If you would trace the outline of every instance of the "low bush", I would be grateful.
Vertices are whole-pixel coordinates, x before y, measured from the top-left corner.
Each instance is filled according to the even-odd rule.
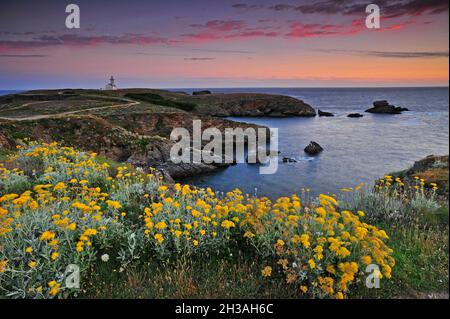
[[[108,163],[99,163],[95,154],[88,154],[55,144],[30,144],[19,150],[15,163],[42,162],[43,170],[27,176],[20,168],[12,169],[0,168],[0,290],[3,297],[38,298],[71,297],[78,292],[67,285],[71,273],[68,269],[72,264],[80,268],[82,278],[95,278],[95,272],[109,262],[118,263],[119,273],[145,266],[149,261],[169,267],[183,259],[197,263],[205,258],[219,261],[234,256],[255,256],[258,272],[252,275],[268,282],[277,281],[295,289],[298,296],[322,298],[346,298],[357,282],[365,282],[367,264],[378,264],[380,271],[374,274],[379,278],[390,278],[395,264],[392,250],[387,246],[388,236],[385,231],[365,222],[364,211],[353,212],[341,208],[341,204],[333,197],[321,195],[312,203],[301,203],[299,196],[284,197],[274,201],[245,195],[238,190],[222,195],[208,188],[202,189],[179,184],[165,185],[155,171],[146,174],[124,166],[118,167],[116,176],[110,176]],[[13,181],[20,177],[29,185],[29,190],[16,192]],[[81,281],[82,288],[94,284]]]

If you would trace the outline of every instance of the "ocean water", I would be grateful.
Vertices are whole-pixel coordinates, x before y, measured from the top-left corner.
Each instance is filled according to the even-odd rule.
[[[335,113],[337,117],[293,118],[230,118],[233,120],[258,124],[279,129],[279,139],[280,161],[277,173],[273,175],[259,175],[259,166],[242,163],[209,175],[191,178],[184,181],[202,187],[210,186],[219,191],[227,191],[239,188],[247,193],[268,196],[272,198],[297,193],[303,188],[308,188],[313,193],[336,193],[341,188],[354,186],[364,182],[369,188],[374,180],[390,172],[408,168],[416,161],[430,154],[441,155],[449,154],[449,88],[316,88],[312,89],[302,88],[245,88],[229,89],[209,89],[215,93],[250,92],[288,95],[303,100],[315,108]],[[379,115],[363,113],[376,100],[385,99],[397,106],[407,107],[412,111],[397,115]],[[311,157],[304,153],[303,149],[311,141],[317,141],[325,150],[319,156]],[[296,158],[297,163],[283,164],[280,159],[285,156]],[[364,114],[364,118],[354,119],[347,118],[348,113],[359,112]],[[0,95],[15,93],[18,91],[0,91]],[[194,89],[182,90],[191,93]]]
[[[191,178],[184,181],[201,187],[210,186],[219,191],[228,191],[238,187],[246,193],[268,196],[272,198],[297,193],[303,188],[309,188],[313,194],[324,193],[337,193],[339,189],[365,183],[366,187],[371,187],[374,180],[390,172],[406,169],[416,161],[430,154],[445,155],[449,153],[449,88],[328,88],[301,89],[285,88],[255,89],[210,89],[211,91],[224,93],[235,92],[250,92],[288,95],[303,100],[315,108],[335,113],[337,117],[293,118],[232,118],[233,120],[263,125],[279,129],[279,141],[280,159],[285,156],[294,158],[299,162],[286,164],[280,162],[277,173],[273,175],[260,175],[258,166],[242,163],[210,175]],[[392,104],[408,108],[412,111],[397,115],[379,115],[362,113],[371,106],[374,100],[386,99]],[[308,156],[303,150],[310,141],[316,141],[324,148],[324,152],[315,157]],[[363,118],[355,119],[347,118],[348,113],[358,112],[365,114]]]
[[[15,90],[0,90],[0,96],[4,95],[13,94],[19,93],[23,91]]]

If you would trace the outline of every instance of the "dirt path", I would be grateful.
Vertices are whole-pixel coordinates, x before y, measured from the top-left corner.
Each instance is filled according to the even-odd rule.
[[[126,108],[140,104],[141,103],[136,101],[125,99],[117,99],[123,102],[129,102],[124,104],[109,105],[111,106],[96,107],[88,109],[78,110],[74,111],[70,111],[59,113],[53,114],[39,115],[24,117],[17,118],[13,117],[0,117],[0,119],[4,120],[15,121],[22,121],[37,120],[51,118],[59,117],[69,115],[77,114],[87,112],[113,108],[119,108],[123,107]],[[42,102],[34,102],[32,103],[28,103],[21,106],[22,107],[38,103],[44,103]]]

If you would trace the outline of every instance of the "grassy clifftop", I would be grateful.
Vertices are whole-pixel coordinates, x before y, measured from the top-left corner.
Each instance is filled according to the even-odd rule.
[[[45,106],[55,105],[53,113],[58,113],[57,109],[68,111],[77,110],[81,107],[88,109],[96,104],[102,104],[113,103],[119,100],[136,101],[140,104],[157,106],[169,109],[174,112],[181,111],[191,112],[199,115],[226,116],[315,116],[316,114],[313,108],[302,101],[286,96],[262,94],[219,94],[191,95],[181,92],[172,92],[163,90],[145,89],[126,89],[114,91],[86,90],[45,90],[31,91],[14,95],[0,97],[0,117],[6,117],[14,114],[14,110],[19,111],[25,115],[27,110],[31,112],[44,111],[48,114],[52,112]]]
[[[214,127],[222,131],[226,128],[246,127],[259,127],[251,124],[240,123],[196,113],[196,105],[191,102],[192,97],[185,94],[159,90],[143,89],[129,89],[114,91],[82,90],[48,90],[32,91],[19,94],[0,97],[0,145],[4,154],[14,149],[17,140],[27,138],[31,140],[47,141],[57,141],[83,150],[96,152],[115,161],[130,161],[148,168],[150,164],[165,170],[166,176],[183,177],[206,173],[220,168],[219,166],[206,164],[175,165],[169,161],[169,151],[172,143],[169,139],[171,131],[178,126],[192,131],[193,120],[201,119],[203,129]]]

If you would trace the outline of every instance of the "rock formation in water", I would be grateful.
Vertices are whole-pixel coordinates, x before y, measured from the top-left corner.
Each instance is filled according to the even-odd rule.
[[[321,111],[319,108],[318,113],[318,115],[321,117],[334,117],[335,115],[333,113]]]
[[[311,155],[317,155],[323,151],[324,149],[317,143],[313,141],[311,141],[309,145],[305,147],[304,151],[308,154]]]
[[[352,113],[348,115],[347,116],[347,117],[352,118],[359,118],[363,117],[363,115],[359,113]]]
[[[365,111],[365,112],[377,114],[400,114],[404,111],[410,111],[406,108],[399,107],[392,105],[390,105],[387,100],[382,100],[380,101],[376,101],[373,103],[373,107]]]

